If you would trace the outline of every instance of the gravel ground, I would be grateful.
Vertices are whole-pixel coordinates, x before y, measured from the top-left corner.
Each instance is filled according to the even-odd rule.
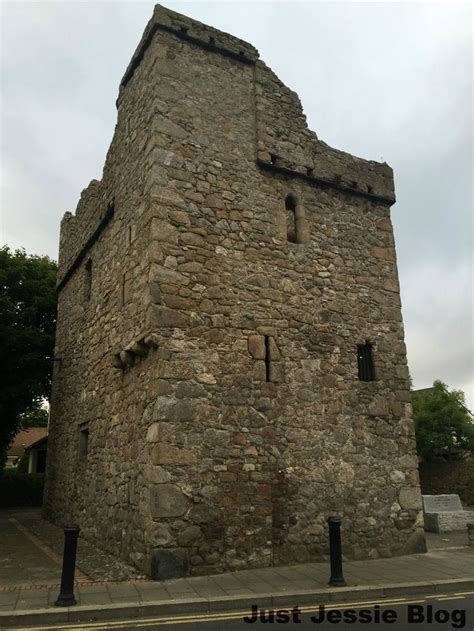
[[[81,572],[94,581],[121,581],[145,579],[145,575],[133,567],[98,548],[79,536],[77,556],[77,566]],[[40,509],[13,509],[9,511],[9,516],[14,518],[23,526],[61,557],[63,553],[64,537],[62,529],[41,518]],[[2,516],[5,517],[6,511],[2,511]]]

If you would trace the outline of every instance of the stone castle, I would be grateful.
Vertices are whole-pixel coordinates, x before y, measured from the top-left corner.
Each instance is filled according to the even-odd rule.
[[[373,558],[424,550],[420,494],[396,261],[390,209],[395,200],[391,167],[332,149],[308,129],[299,99],[259,58],[257,49],[245,42],[157,5],[122,80],[117,102],[118,120],[101,181],[93,180],[83,192],[75,214],[66,213],[61,224],[58,322],[45,505],[46,516],[57,522],[78,521],[85,537],[158,579],[321,559],[327,552],[327,516],[342,515],[344,553],[351,558]]]

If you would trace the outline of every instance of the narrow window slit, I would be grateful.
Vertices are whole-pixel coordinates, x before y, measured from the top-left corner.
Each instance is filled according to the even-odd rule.
[[[272,165],[276,165],[278,157],[276,154],[271,154],[270,157],[270,162]]]
[[[285,203],[287,226],[287,241],[291,243],[298,243],[297,227],[296,218],[296,200],[293,195],[289,194],[285,199]]]
[[[85,462],[87,461],[89,442],[89,427],[80,427],[79,444],[79,454],[82,461]]]
[[[364,381],[371,381],[375,380],[375,377],[372,350],[373,346],[371,342],[367,342],[363,345],[358,345],[357,348],[358,370],[358,374],[359,380]]]
[[[314,169],[312,167],[306,167],[306,174],[311,177],[312,175],[313,177]]]
[[[271,368],[270,345],[270,337],[267,335],[265,335],[265,372],[266,382],[270,382],[271,380]]]

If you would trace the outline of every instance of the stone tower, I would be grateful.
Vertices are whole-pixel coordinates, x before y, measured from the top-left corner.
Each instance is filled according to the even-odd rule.
[[[279,81],[250,44],[157,5],[122,81],[117,102],[118,120],[101,181],[93,180],[83,192],[75,214],[66,213],[61,225],[58,326],[45,507],[46,516],[57,522],[78,521],[86,537],[157,578],[317,560],[327,551],[326,517],[335,512],[342,516],[345,555],[358,558],[396,555],[424,549],[419,483],[390,206],[395,202],[391,167],[332,149],[308,129],[298,96]]]

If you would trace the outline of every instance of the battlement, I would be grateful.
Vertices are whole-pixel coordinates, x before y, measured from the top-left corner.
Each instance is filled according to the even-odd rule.
[[[157,4],[154,9],[153,15],[146,27],[139,44],[121,81],[121,89],[127,85],[141,61],[154,36],[158,30],[169,32],[181,39],[218,53],[231,57],[243,63],[254,64],[259,56],[258,50],[250,44],[231,35],[171,10],[161,5]]]

